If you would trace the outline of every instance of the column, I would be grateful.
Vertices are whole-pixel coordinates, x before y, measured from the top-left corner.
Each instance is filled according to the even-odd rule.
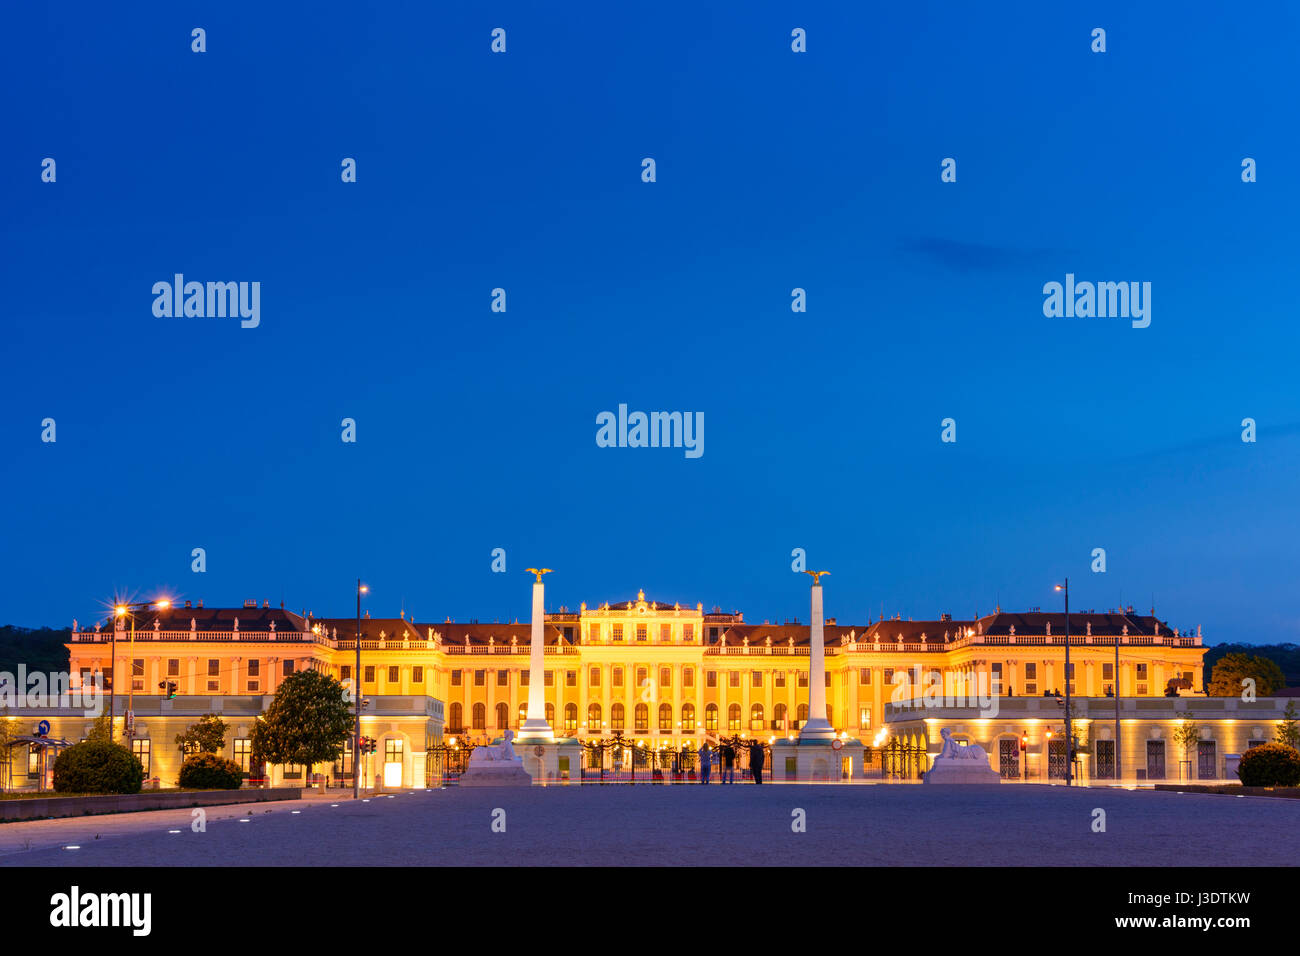
[[[541,576],[548,571],[534,571],[536,580],[533,586],[530,639],[530,680],[526,721],[521,728],[521,737],[554,739],[554,732],[545,718],[544,649],[544,586]]]
[[[819,582],[820,575],[827,572],[808,572],[814,575],[814,583],[811,589],[809,699],[809,719],[800,733],[800,741],[828,741],[836,735],[826,717],[826,678],[823,623],[823,604],[822,587]]]

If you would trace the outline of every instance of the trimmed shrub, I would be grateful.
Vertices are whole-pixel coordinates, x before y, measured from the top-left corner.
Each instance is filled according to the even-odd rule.
[[[242,783],[242,773],[239,764],[211,753],[200,753],[187,758],[181,768],[178,783],[181,788],[190,789],[239,789]]]
[[[139,759],[125,746],[105,740],[88,740],[65,748],[56,758],[53,771],[53,784],[55,792],[78,793],[132,794],[140,792],[144,776],[144,769]]]
[[[1242,755],[1237,773],[1244,786],[1275,787],[1291,787],[1300,785],[1300,751],[1287,745],[1276,743],[1268,743],[1249,749]]]

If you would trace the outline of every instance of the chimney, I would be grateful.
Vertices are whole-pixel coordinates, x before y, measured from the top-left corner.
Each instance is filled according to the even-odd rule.
[[[950,613],[942,613],[940,618],[941,622],[950,622],[952,619]]]
[[[204,606],[203,601],[204,600],[200,599],[197,602],[197,608],[202,609]]]
[[[269,609],[270,605],[269,600],[264,600],[262,607],[265,609]]]
[[[369,610],[366,610],[364,615],[365,619],[369,620],[371,615],[370,614]]]

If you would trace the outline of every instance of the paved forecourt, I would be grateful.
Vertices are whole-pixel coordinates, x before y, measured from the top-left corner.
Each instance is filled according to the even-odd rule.
[[[188,812],[168,811],[0,826],[0,866],[409,865],[1088,865],[1292,865],[1300,851],[1300,800],[1040,786],[658,786],[640,785],[407,791],[359,802],[321,798],[209,810],[206,833],[192,832]],[[1105,811],[1105,832],[1093,832],[1097,809]],[[78,851],[54,848],[61,843],[79,843]],[[804,833],[792,826],[802,818]]]

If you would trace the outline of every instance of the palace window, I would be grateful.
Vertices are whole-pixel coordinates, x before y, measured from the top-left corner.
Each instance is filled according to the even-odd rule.
[[[660,643],[671,643],[671,625],[666,623],[660,625]]]
[[[247,661],[247,676],[251,678],[260,677],[260,660],[256,659],[251,659]]]
[[[682,679],[683,687],[688,688],[694,688],[694,671],[692,667],[684,667],[683,670]]]
[[[804,688],[808,687],[809,676],[806,671],[801,671],[798,675],[797,687]]]
[[[995,695],[1000,695],[1002,686],[1003,673],[1002,668],[1003,666],[1001,662],[992,662],[990,666],[991,668],[991,692]]]
[[[728,730],[733,732],[741,730],[741,709],[739,704],[733,703],[728,707]]]
[[[786,729],[787,706],[783,703],[777,703],[774,707],[773,729],[780,730]]]
[[[600,687],[601,670],[598,666],[589,667],[589,687]]]
[[[179,659],[169,659],[167,663],[167,677],[179,677]]]
[[[530,671],[527,669],[522,669],[519,674],[519,683],[521,687],[527,687],[530,683]]]
[[[364,673],[363,677],[364,683],[370,684],[375,682],[376,678],[375,666],[371,665],[367,665],[364,669]]]
[[[588,639],[589,643],[595,643],[599,642],[601,630],[600,624],[592,624],[589,626]]]
[[[615,687],[622,687],[624,674],[622,666],[617,666],[613,668],[612,675],[612,685]]]
[[[671,687],[672,683],[671,678],[671,668],[666,666],[659,668],[659,681],[660,687]]]
[[[734,688],[740,687],[740,677],[741,675],[739,671],[730,671],[728,674],[728,683],[729,687]]]
[[[517,725],[521,724],[526,720],[527,714],[527,702],[522,702],[518,705],[517,714]]]
[[[763,685],[763,675],[762,671],[756,670],[751,673],[751,688],[761,688]]]
[[[705,730],[709,732],[716,732],[718,729],[718,707],[714,704],[707,704],[705,714]]]
[[[785,671],[775,671],[773,677],[774,686],[778,688],[784,688],[786,685],[786,675]]]
[[[894,674],[895,672],[893,668],[885,668],[883,671],[883,682],[886,688],[894,685]]]
[[[421,684],[424,682],[424,666],[413,666],[412,671],[412,683]]]
[[[282,670],[282,675],[285,676],[293,675],[295,662],[291,659],[287,659],[283,661]]]
[[[449,730],[458,733],[464,730],[463,721],[463,705],[459,702],[453,702],[450,707],[449,716]]]
[[[693,624],[683,624],[683,642],[693,642],[694,632]]]
[[[866,707],[861,707],[859,710],[859,730],[869,730],[871,726],[870,709]]]
[[[1114,677],[1114,665],[1110,662],[1103,662],[1102,667],[1102,681],[1113,681]]]
[[[601,704],[597,703],[591,703],[588,708],[587,723],[587,731],[593,733],[599,733],[602,726]]]
[[[239,765],[240,769],[243,773],[249,773],[251,770],[251,738],[237,738],[232,741],[233,755],[234,761]]]
[[[486,730],[486,718],[485,705],[482,703],[474,703],[472,711],[472,729],[477,730]]]
[[[565,671],[565,683],[567,687],[576,687],[577,683],[577,672],[573,670]]]
[[[451,686],[462,686],[462,671],[458,669],[451,670]]]
[[[555,726],[555,705],[549,702],[545,704],[545,710],[546,720],[552,727]]]
[[[404,743],[401,738],[394,738],[390,737],[385,740],[385,762],[401,762],[403,758]]]
[[[390,684],[396,684],[400,682],[399,666],[390,666],[388,669],[388,677],[387,679]]]
[[[647,677],[647,671],[645,667],[641,667],[636,669],[636,686],[643,687],[646,685]]]
[[[764,709],[762,704],[756,703],[751,706],[750,721],[750,730],[765,730],[764,719]]]
[[[565,626],[563,629],[563,635],[565,643],[573,643],[574,639],[574,630],[573,626]]]
[[[638,703],[635,708],[634,713],[634,729],[638,732],[643,732],[648,730],[648,705],[645,703]]]
[[[340,680],[345,681],[350,680],[352,675],[352,667],[349,665],[342,665],[340,668]]]
[[[859,681],[860,685],[871,685],[871,668],[861,668],[859,671]]]
[[[611,730],[617,731],[621,731],[625,729],[625,712],[624,705],[620,703],[615,703],[611,706],[610,717],[610,722]]]
[[[623,641],[623,628],[622,624],[612,624],[612,638],[613,642],[620,643]]]
[[[829,671],[824,674],[825,682],[825,686],[828,688],[832,686],[832,675]]]
[[[564,712],[564,729],[568,732],[574,732],[577,728],[578,716],[577,705],[571,702],[566,704]]]
[[[1069,690],[1071,694],[1075,693],[1075,670],[1076,664],[1072,662],[1065,668],[1068,676]]]
[[[486,669],[478,669],[474,671],[474,686],[479,687],[486,686]]]
[[[682,709],[682,729],[684,733],[690,734],[695,732],[696,728],[695,708],[693,704],[685,703]]]
[[[706,687],[713,688],[717,687],[717,672],[712,670],[706,672]]]
[[[210,677],[219,677],[220,673],[220,659],[209,659],[207,663],[207,675]]]
[[[796,713],[796,729],[801,729],[808,719],[808,704],[799,704]]]
[[[509,671],[505,669],[499,669],[496,673],[496,682],[497,686],[502,687],[508,686],[509,680]]]
[[[132,662],[132,686],[134,690],[141,691],[144,689],[144,659],[134,659]]]
[[[660,733],[672,733],[673,729],[672,712],[671,704],[666,703],[662,703],[658,710],[658,728]]]
[[[636,638],[637,642],[644,642],[647,640],[648,632],[647,625],[636,625]]]
[[[1136,679],[1138,682],[1136,691],[1137,695],[1144,695],[1147,693],[1148,665],[1145,663],[1138,663],[1136,666]]]
[[[554,672],[550,670],[546,670],[544,673],[544,686],[549,687],[554,686]]]
[[[131,741],[131,748],[132,752],[140,761],[144,769],[145,777],[149,776],[151,768],[151,763],[150,740],[147,738],[136,738]]]
[[[509,727],[508,706],[505,702],[500,702],[494,707],[497,728],[505,730]]]

